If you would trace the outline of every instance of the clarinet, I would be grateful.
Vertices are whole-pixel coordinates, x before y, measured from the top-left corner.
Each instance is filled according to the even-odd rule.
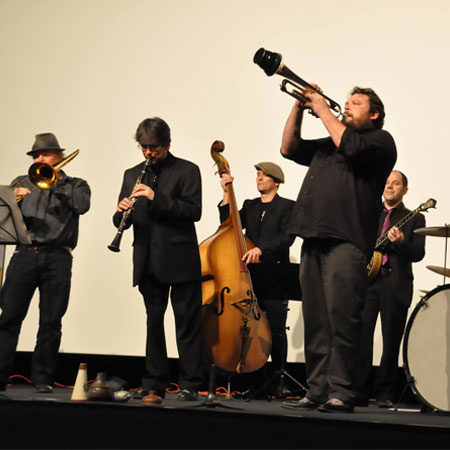
[[[129,200],[131,201],[131,206],[125,211],[122,214],[121,220],[118,229],[117,233],[112,242],[108,247],[108,249],[114,252],[120,252],[120,244],[123,232],[127,224],[128,219],[134,209],[134,205],[137,199],[130,194]],[[133,191],[136,186],[140,184],[145,174],[150,163],[150,159],[146,159],[144,166],[142,170],[133,187]]]

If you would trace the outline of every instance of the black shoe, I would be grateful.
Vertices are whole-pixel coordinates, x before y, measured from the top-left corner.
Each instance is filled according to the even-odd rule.
[[[276,398],[284,398],[294,396],[293,392],[289,389],[286,387],[282,385],[278,385],[273,391],[273,396]]]
[[[354,409],[353,405],[347,404],[336,398],[332,398],[318,408],[318,410],[322,412],[341,413],[353,413]]]
[[[319,403],[309,399],[306,397],[304,397],[300,400],[285,401],[281,402],[281,406],[285,408],[290,409],[302,411],[310,411],[315,409],[319,407]]]
[[[184,401],[196,401],[198,398],[198,393],[195,391],[193,391],[188,389],[184,389],[180,391],[177,397],[177,400]]]
[[[367,407],[369,402],[367,398],[359,398],[357,397],[355,401],[355,406],[363,407]]]
[[[34,391],[38,393],[51,393],[53,392],[53,388],[51,385],[45,384],[35,384],[34,387]]]
[[[376,403],[379,408],[387,408],[385,409],[391,408],[393,407],[393,403],[390,399],[386,398],[387,399],[377,399],[377,403]]]
[[[237,391],[231,393],[232,397],[238,399],[242,399],[246,400],[246,399],[250,398],[250,397],[252,393],[250,389],[248,389],[246,390],[241,392]]]
[[[133,397],[135,399],[141,399],[149,394],[149,390],[144,388],[140,388],[134,392]]]

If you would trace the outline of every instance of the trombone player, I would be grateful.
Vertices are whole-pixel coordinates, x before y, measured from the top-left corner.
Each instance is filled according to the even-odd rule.
[[[32,175],[18,177],[11,183],[33,245],[18,245],[10,261],[6,274],[5,282],[0,297],[0,390],[5,390],[12,368],[21,326],[36,288],[40,291],[39,305],[40,317],[36,344],[33,354],[31,366],[31,378],[35,391],[43,393],[52,393],[61,336],[61,321],[67,309],[70,293],[72,262],[72,251],[77,244],[78,236],[79,216],[87,212],[90,206],[90,188],[85,180],[68,176],[62,171],[57,171],[52,167],[63,161],[64,155],[55,135],[51,133],[36,134],[34,145],[27,153],[33,158],[33,162],[50,166],[44,166],[52,172],[52,182],[45,181],[38,190],[31,182]]]

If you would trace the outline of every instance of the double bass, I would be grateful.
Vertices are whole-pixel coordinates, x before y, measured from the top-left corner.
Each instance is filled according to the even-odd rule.
[[[271,351],[272,340],[270,327],[265,312],[260,309],[254,292],[248,267],[242,259],[246,251],[256,246],[243,234],[240,216],[232,183],[227,185],[230,214],[226,221],[221,224],[215,234],[204,240],[199,246],[202,271],[202,292],[204,337],[207,359],[218,367],[228,372],[246,373],[256,371],[266,363]],[[214,141],[211,148],[211,155],[217,166],[219,175],[231,173],[228,162],[221,154],[225,147],[222,141]]]

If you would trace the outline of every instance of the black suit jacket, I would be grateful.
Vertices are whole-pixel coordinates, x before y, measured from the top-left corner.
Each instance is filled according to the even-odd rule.
[[[254,272],[250,268],[254,283],[254,287],[258,298],[282,298],[284,294],[285,281],[282,276],[288,271],[282,266],[289,263],[289,249],[296,237],[286,233],[287,228],[295,202],[276,195],[270,204],[266,204],[267,210],[261,222],[261,199],[257,198],[250,200],[245,200],[240,213],[242,225],[246,235],[262,252],[261,258],[264,268],[257,264],[251,266],[258,266]],[[219,206],[220,218],[221,222],[225,221],[229,214],[229,205]],[[258,274],[258,279],[254,278]]]
[[[200,261],[197,238],[194,223],[200,219],[202,206],[201,195],[201,180],[199,168],[191,162],[175,157],[169,152],[166,158],[159,164],[157,172],[157,186],[154,200],[150,201],[144,198],[138,198],[131,216],[129,226],[133,225],[134,236],[133,249],[133,285],[137,285],[145,274],[152,272],[160,282],[168,284],[199,280],[201,279]],[[129,196],[145,162],[125,171],[119,200]],[[154,178],[150,168],[150,172],[143,180],[144,184],[151,185],[150,179]],[[121,219],[121,214],[117,213],[113,217],[114,224],[118,226]]]
[[[418,228],[425,227],[425,219],[424,215],[419,213],[406,223],[401,229],[406,237],[402,243],[392,243],[389,241],[384,250],[388,255],[388,263],[391,269],[390,277],[392,284],[392,294],[396,300],[407,307],[411,304],[413,293],[413,278],[412,263],[422,260],[425,254],[425,237],[417,234],[412,231]],[[401,203],[393,212],[390,219],[390,228],[396,224],[411,211]],[[379,229],[381,230],[386,213],[380,215]]]

